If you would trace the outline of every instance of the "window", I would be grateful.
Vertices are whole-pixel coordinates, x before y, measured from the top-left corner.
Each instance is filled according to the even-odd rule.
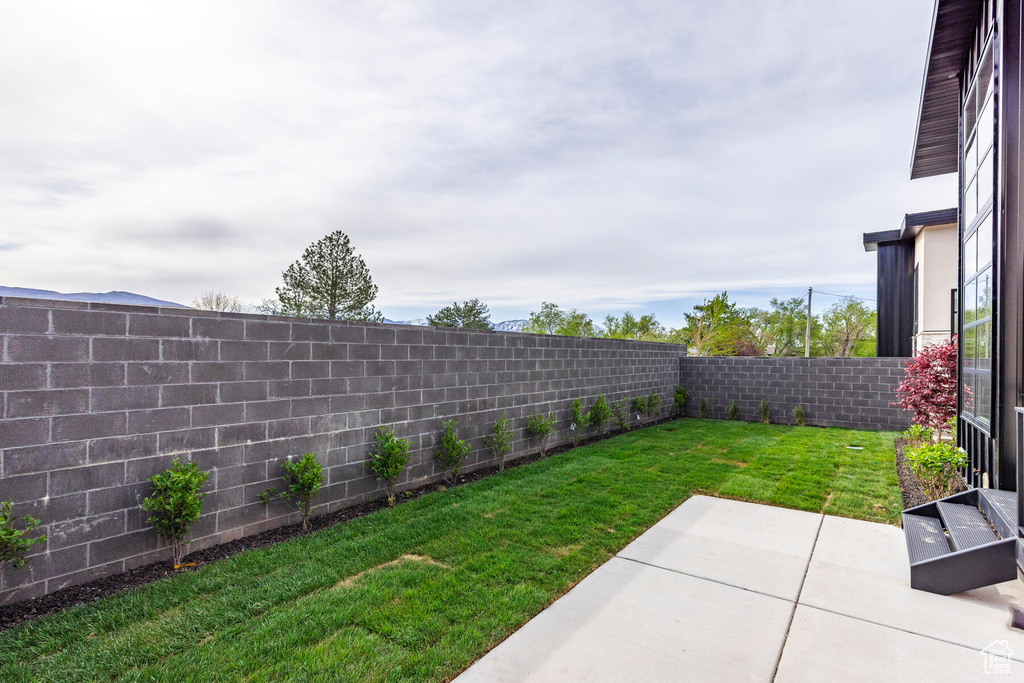
[[[960,302],[963,315],[963,331],[961,338],[963,365],[961,369],[963,392],[963,412],[984,425],[989,425],[992,408],[993,250],[994,220],[992,207],[995,190],[994,168],[996,124],[994,113],[994,93],[996,81],[993,54],[995,34],[992,30],[981,53],[973,62],[976,66],[964,98],[963,121],[962,195],[961,200],[962,229]]]

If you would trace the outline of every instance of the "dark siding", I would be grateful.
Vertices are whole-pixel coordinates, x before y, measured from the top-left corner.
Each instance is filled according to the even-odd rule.
[[[1021,94],[1020,81],[1022,26],[1020,0],[1007,0],[1004,6],[1002,38],[1003,42],[999,96],[1000,134],[998,175],[1002,202],[1002,218],[998,219],[996,268],[997,276],[994,300],[997,311],[997,324],[995,380],[996,422],[999,466],[999,488],[1014,488],[1017,480],[1016,427],[1014,407],[1024,404],[1022,393],[1022,326],[1024,319],[1022,312],[1022,273],[1021,214],[1020,205],[1022,180],[1019,168],[1021,161]]]
[[[877,304],[878,308],[877,356],[882,357],[909,357],[912,352],[912,342],[914,309],[913,292],[914,242],[910,240],[878,244]]]

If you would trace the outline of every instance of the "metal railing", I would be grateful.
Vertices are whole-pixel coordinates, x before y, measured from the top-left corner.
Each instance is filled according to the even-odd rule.
[[[1000,488],[998,478],[998,470],[991,438],[984,430],[965,419],[959,419],[957,426],[957,437],[958,445],[966,450],[969,456],[969,462],[965,477],[966,482],[969,487],[985,488]]]

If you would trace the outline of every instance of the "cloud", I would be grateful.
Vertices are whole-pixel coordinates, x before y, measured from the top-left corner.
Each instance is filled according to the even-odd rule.
[[[955,179],[909,182],[909,158],[931,11],[929,0],[808,3],[795,0],[679,2],[384,3],[183,2],[175,4],[42,2],[13,5],[0,28],[0,91],[11,93],[0,112],[0,221],[23,246],[16,257],[0,252],[2,283],[65,290],[126,289],[171,300],[188,300],[206,289],[225,290],[255,301],[272,294],[281,272],[309,243],[334,229],[346,230],[380,285],[381,308],[426,313],[452,301],[478,296],[499,310],[527,312],[544,300],[596,310],[668,301],[717,289],[771,292],[824,284],[862,288],[874,281],[874,256],[862,252],[861,232],[899,226],[903,213],[955,205]]]

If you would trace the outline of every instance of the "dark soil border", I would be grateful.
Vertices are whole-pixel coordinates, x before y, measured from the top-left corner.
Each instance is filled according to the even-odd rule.
[[[905,510],[932,501],[921,485],[916,475],[910,467],[904,453],[904,447],[910,442],[906,439],[895,439],[895,457],[896,469],[903,500],[903,509]],[[961,479],[960,488],[953,493],[958,493],[968,489],[966,485]]]
[[[388,507],[385,496],[373,500],[346,507],[330,513],[311,518],[309,531],[303,531],[301,523],[280,527],[191,553],[184,558],[184,563],[192,565],[175,570],[170,560],[142,566],[123,573],[64,588],[49,594],[7,605],[0,605],[0,631],[30,620],[141,587],[149,583],[188,571],[194,571],[204,566],[240,553],[272,545],[364,516]],[[546,453],[537,452],[506,461],[505,470],[517,468],[577,448],[571,442],[547,449]],[[413,500],[424,495],[453,487],[445,482],[436,482],[398,493],[395,505]],[[619,431],[602,436],[594,435],[580,440],[578,446],[584,446],[631,431],[663,424],[678,418],[665,417],[623,432]],[[468,484],[493,475],[500,471],[497,465],[490,465],[459,476],[456,486]]]
[[[904,454],[904,446],[909,443],[907,439],[895,439],[895,465],[902,496],[904,510],[929,502],[929,498],[923,489],[916,475],[910,467]]]

